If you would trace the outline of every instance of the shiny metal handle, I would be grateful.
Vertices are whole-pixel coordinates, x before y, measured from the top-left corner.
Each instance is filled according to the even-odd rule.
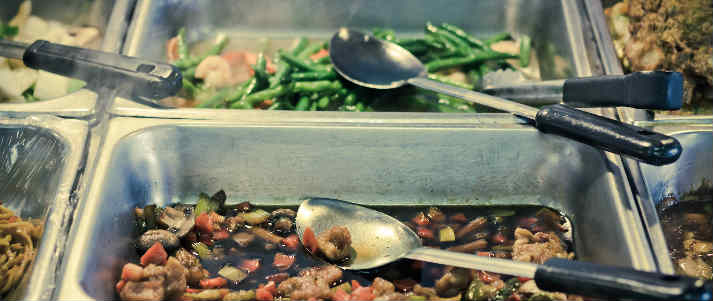
[[[522,262],[476,255],[449,251],[425,247],[421,247],[412,250],[403,257],[411,259],[452,266],[486,271],[522,277],[533,278],[537,269],[537,265],[532,263]]]
[[[445,94],[462,99],[468,102],[482,105],[514,114],[534,120],[538,110],[535,108],[505,99],[453,86],[439,82],[423,77],[417,77],[406,80],[408,83],[421,88]]]
[[[508,99],[517,101],[524,104],[537,106],[541,105],[554,104],[558,103],[563,100],[563,86],[565,82],[564,80],[553,80],[549,81],[546,81],[508,85],[502,85],[485,87],[483,90],[484,93]]]

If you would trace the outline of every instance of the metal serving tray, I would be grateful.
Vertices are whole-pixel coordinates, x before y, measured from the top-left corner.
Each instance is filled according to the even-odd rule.
[[[44,230],[35,259],[30,271],[30,277],[26,287],[17,291],[15,298],[26,300],[49,300],[54,292],[57,272],[69,228],[70,218],[76,201],[71,193],[77,182],[77,175],[83,164],[83,154],[87,136],[87,121],[66,120],[47,115],[30,117],[25,119],[0,119],[0,199],[3,205],[11,209],[22,218],[40,218],[44,220]]]
[[[637,187],[639,205],[642,211],[643,220],[649,236],[655,258],[661,272],[673,274],[675,271],[663,233],[656,206],[665,196],[670,195],[679,197],[686,193],[698,188],[704,179],[713,181],[713,116],[702,116],[697,118],[687,119],[678,118],[658,120],[651,122],[638,122],[637,125],[650,127],[654,130],[674,137],[679,140],[683,148],[683,152],[680,158],[673,164],[660,167],[636,163],[631,166],[635,186]]]
[[[441,114],[368,113],[356,115],[337,111],[327,118],[312,112],[300,114],[256,114],[250,111],[239,111],[237,121],[174,120],[118,117],[110,122],[105,146],[99,155],[94,179],[77,212],[77,220],[72,227],[61,274],[61,281],[56,300],[112,299],[121,267],[135,251],[130,247],[134,208],[154,203],[164,205],[176,202],[196,202],[197,192],[224,189],[232,202],[248,200],[261,205],[297,205],[302,196],[322,196],[375,205],[449,205],[540,204],[560,210],[570,217],[574,226],[576,254],[581,260],[653,270],[655,266],[635,204],[620,187],[625,187],[624,176],[609,164],[606,155],[588,146],[555,136],[545,135],[521,123],[515,118],[500,114],[459,115],[452,119]]]
[[[532,36],[541,79],[562,78],[566,76],[585,76],[597,73],[598,56],[590,56],[587,43],[591,43],[589,23],[582,18],[583,4],[579,1],[524,0],[450,1],[446,4],[438,1],[420,0],[383,1],[375,0],[351,1],[347,0],[331,1],[316,0],[298,1],[269,0],[265,1],[182,1],[138,0],[122,53],[157,60],[165,60],[165,43],[184,26],[190,43],[214,38],[217,33],[227,33],[230,37],[281,40],[305,36],[328,40],[340,26],[346,26],[368,30],[374,27],[386,27],[395,29],[399,35],[421,36],[426,22],[448,22],[461,26],[470,33],[479,36],[487,36],[504,31]],[[125,116],[153,116],[201,119],[231,118],[231,110],[201,109],[154,109],[123,99],[118,99],[113,109],[114,114]],[[244,48],[259,48],[257,40]],[[555,65],[560,65],[566,72],[555,71]]]
[[[97,27],[103,36],[101,50],[111,52],[118,52],[122,43],[126,29],[128,25],[127,18],[133,8],[134,0],[99,0],[95,1],[77,0],[65,0],[61,1],[47,0],[32,0],[32,14],[45,19],[54,20],[68,24],[87,25]],[[55,99],[28,103],[0,103],[0,111],[7,112],[12,112],[16,115],[26,115],[42,113],[54,114],[65,117],[83,117],[93,114],[97,95],[85,89],[81,90]],[[3,0],[0,5],[0,20],[7,22],[16,14],[19,6],[24,0]]]

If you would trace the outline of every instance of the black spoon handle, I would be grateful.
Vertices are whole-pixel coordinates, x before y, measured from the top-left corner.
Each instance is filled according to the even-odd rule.
[[[682,148],[680,144],[675,138],[597,115],[575,109],[566,105],[558,104],[543,107],[537,114],[535,120],[535,126],[542,131],[567,137],[595,147],[615,153],[632,157],[642,162],[654,165],[663,165],[675,162],[681,154]]]
[[[42,40],[38,40],[31,44],[24,52],[23,61],[28,67],[83,80],[87,82],[89,86],[106,86],[130,92],[130,96],[158,99],[174,95],[182,88],[182,76],[176,67],[171,65],[128,56],[57,44]]]
[[[677,110],[681,108],[683,95],[683,78],[680,72],[648,71],[646,72],[637,72],[625,75],[613,75],[568,79],[564,82],[562,98],[565,103],[577,106],[598,107],[624,106],[642,109]]]
[[[556,258],[548,260],[536,270],[534,279],[538,288],[548,291],[561,291],[586,296],[649,300],[713,300],[713,283],[694,278],[639,271],[633,269],[601,265],[578,261],[574,261]]]

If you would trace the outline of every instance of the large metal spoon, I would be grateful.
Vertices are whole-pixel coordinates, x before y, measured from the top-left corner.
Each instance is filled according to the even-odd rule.
[[[525,118],[541,131],[564,136],[613,153],[630,156],[643,162],[655,165],[669,164],[677,160],[682,151],[680,143],[674,138],[576,109],[566,105],[558,104],[543,107],[539,109],[501,98],[445,84],[429,79],[424,65],[408,51],[396,44],[381,40],[354,30],[342,28],[331,39],[329,50],[330,57],[336,71],[348,80],[362,86],[378,89],[387,89],[396,88],[408,83],[412,85],[463,99],[471,103],[475,103],[511,113]]]
[[[310,228],[316,233],[324,232],[335,226],[345,226],[350,231],[354,254],[350,260],[339,264],[343,269],[360,270],[376,268],[403,258],[530,278],[534,278],[538,287],[543,290],[564,292],[592,296],[642,299],[647,300],[711,300],[713,296],[713,284],[694,278],[665,275],[628,269],[560,259],[550,259],[542,265],[453,252],[421,246],[421,240],[410,228],[389,215],[351,203],[338,200],[321,198],[313,198],[303,201],[299,207],[296,218],[296,230],[301,242],[306,228]]]

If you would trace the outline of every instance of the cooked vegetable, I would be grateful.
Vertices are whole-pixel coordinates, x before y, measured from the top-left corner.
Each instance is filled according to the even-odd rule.
[[[195,215],[199,215],[203,213],[208,213],[212,211],[214,212],[218,212],[225,202],[226,199],[225,192],[221,190],[215,194],[211,197],[204,193],[200,194],[195,210]]]
[[[455,235],[454,230],[449,226],[448,226],[441,228],[439,231],[439,241],[442,242],[448,242],[455,241]]]
[[[261,209],[257,209],[257,210],[245,213],[241,213],[237,216],[242,216],[248,224],[253,225],[258,225],[266,222],[270,216],[270,215],[271,214],[266,211]]]
[[[232,266],[226,265],[218,272],[218,275],[222,276],[223,278],[227,279],[236,283],[242,281],[249,275],[241,270],[237,268]]]
[[[153,246],[149,248],[146,252],[141,258],[141,263],[144,267],[150,264],[162,265],[167,261],[168,255],[161,243],[155,242]]]
[[[174,234],[166,230],[150,230],[141,235],[138,241],[137,247],[143,251],[147,250],[153,246],[157,243],[161,244],[163,248],[170,250],[174,250],[178,247],[180,243],[178,237]]]
[[[201,259],[209,259],[212,255],[212,253],[210,249],[204,243],[200,242],[197,242],[192,244],[193,250],[198,254]]]

